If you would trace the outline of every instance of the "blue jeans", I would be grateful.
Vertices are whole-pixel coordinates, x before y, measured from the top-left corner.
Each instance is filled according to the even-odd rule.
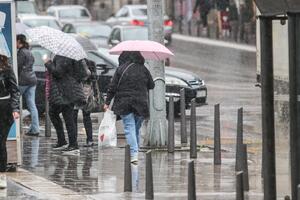
[[[30,127],[29,132],[35,133],[39,133],[40,129],[39,128],[39,117],[37,108],[35,102],[35,98],[36,86],[19,86],[20,92],[23,97],[25,97],[26,103],[30,112],[32,122]]]
[[[127,142],[130,146],[131,156],[134,156],[138,154],[139,148],[139,134],[142,123],[144,119],[143,118],[143,117],[130,113],[130,114],[121,116],[124,126],[124,130]]]

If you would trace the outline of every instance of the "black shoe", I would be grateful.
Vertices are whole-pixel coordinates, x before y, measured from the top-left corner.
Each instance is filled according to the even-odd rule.
[[[17,171],[17,167],[18,166],[14,165],[10,164],[12,165],[7,165],[6,172],[16,172]]]
[[[63,150],[63,155],[76,155],[74,156],[80,155],[80,151],[78,147],[70,146],[68,147],[67,148]]]
[[[57,144],[52,146],[53,150],[62,150],[66,148],[67,148],[67,143],[62,143],[64,144]]]
[[[93,147],[94,145],[95,144],[91,141],[89,142],[88,142],[83,146],[86,147]]]
[[[39,135],[38,131],[37,133],[34,133],[30,131],[26,133],[25,134],[25,135],[30,136],[34,136],[38,137]]]

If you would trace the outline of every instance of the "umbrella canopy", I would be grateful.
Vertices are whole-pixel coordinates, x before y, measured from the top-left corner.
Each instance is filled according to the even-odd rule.
[[[109,51],[110,54],[119,55],[124,51],[137,51],[141,52],[141,53],[145,59],[156,60],[163,60],[170,57],[175,55],[170,51],[170,50],[163,45],[157,42],[151,41],[125,41],[120,43],[114,47]]]
[[[59,55],[67,57],[72,59],[79,60],[86,58],[87,58],[87,56],[84,50],[81,45],[77,42],[75,38],[63,32],[49,27],[43,26],[35,28],[25,30],[28,35],[32,40],[32,41],[37,43],[48,50],[57,55]]]
[[[23,23],[17,22],[16,25],[16,32],[17,36],[19,34],[24,34],[27,29],[29,29],[31,28]]]

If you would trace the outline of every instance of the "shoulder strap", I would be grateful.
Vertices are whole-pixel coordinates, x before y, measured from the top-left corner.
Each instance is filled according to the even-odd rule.
[[[118,88],[125,73],[130,67],[134,65],[134,63],[132,63],[128,65],[122,73],[120,78],[118,82],[117,88]]]

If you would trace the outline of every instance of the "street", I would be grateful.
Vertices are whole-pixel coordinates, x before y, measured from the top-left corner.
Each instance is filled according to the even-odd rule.
[[[261,168],[261,131],[260,120],[261,116],[260,97],[260,89],[254,86],[256,73],[254,47],[247,47],[245,52],[241,50],[241,46],[237,45],[232,48],[222,46],[204,45],[175,39],[171,47],[176,56],[171,62],[173,66],[189,70],[194,72],[206,81],[208,89],[208,104],[197,108],[197,123],[198,145],[203,146],[196,161],[196,185],[199,198],[208,200],[213,199],[233,199],[235,195],[235,148],[236,140],[237,108],[244,107],[244,142],[248,144],[248,155],[250,187],[250,191],[246,196],[250,199],[262,199],[262,189],[260,172]],[[95,146],[93,150],[82,149],[80,157],[68,156],[61,156],[59,152],[51,151],[51,144],[55,144],[55,134],[52,130],[52,139],[41,137],[34,139],[24,136],[23,168],[36,176],[46,178],[52,186],[46,183],[32,183],[32,179],[27,180],[21,179],[22,184],[38,192],[47,190],[49,199],[65,196],[66,192],[57,193],[59,187],[67,189],[68,196],[90,199],[144,199],[145,183],[145,165],[144,152],[140,153],[140,160],[138,165],[132,165],[133,194],[123,193],[123,166],[124,152],[123,148],[98,150]],[[186,199],[187,191],[187,164],[189,160],[189,152],[176,152],[174,155],[159,151],[153,153],[154,185],[155,196],[159,199]],[[220,103],[221,111],[222,165],[214,167],[212,150],[206,147],[213,147],[213,111],[215,103]],[[287,186],[281,187],[287,184],[286,172],[278,186],[282,189],[279,196],[284,196]],[[176,144],[180,144],[180,124],[178,121],[175,126],[176,134],[175,138]],[[80,123],[80,144],[84,143],[83,127]],[[98,115],[93,115],[93,122],[97,122]],[[20,177],[13,175],[13,180],[20,181]],[[123,147],[124,141],[119,140],[119,146]],[[94,133],[97,133],[97,126],[94,126]],[[119,133],[122,127],[119,123]],[[280,155],[279,159],[285,158]]]

